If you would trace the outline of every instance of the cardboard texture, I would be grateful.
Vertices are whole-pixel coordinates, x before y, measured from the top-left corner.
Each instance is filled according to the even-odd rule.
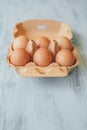
[[[51,40],[49,41],[55,40],[57,41],[58,36],[65,36],[71,40],[73,36],[71,31],[70,27],[66,24],[65,23],[52,20],[29,20],[24,22],[18,23],[16,24],[14,29],[13,36],[15,38],[21,35],[25,35],[26,36],[30,39],[36,40],[37,38],[37,37],[41,36],[45,36],[49,38]],[[77,52],[75,47],[73,46],[74,50],[73,48],[73,53],[76,59],[76,62],[73,66],[69,67],[64,67],[60,66],[56,63],[54,62],[48,66],[44,67],[41,67],[36,65],[32,62],[29,63],[22,67],[20,66],[15,66],[11,64],[9,60],[9,56],[10,56],[13,50],[12,48],[12,44],[11,44],[8,50],[7,60],[6,60],[8,65],[15,69],[15,70],[20,76],[27,77],[64,77],[68,75],[78,64],[79,62]]]

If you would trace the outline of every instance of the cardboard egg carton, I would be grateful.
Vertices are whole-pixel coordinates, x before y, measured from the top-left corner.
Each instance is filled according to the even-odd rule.
[[[15,38],[16,38],[21,35],[24,35],[30,39],[35,41],[38,37],[43,36],[44,36],[50,39],[50,41],[52,41],[56,40],[56,42],[59,36],[64,36],[71,40],[73,36],[71,31],[70,27],[66,24],[65,23],[52,20],[29,20],[24,22],[18,23],[16,24],[14,29],[13,36]],[[15,69],[15,70],[20,76],[27,77],[63,77],[68,75],[78,64],[79,63],[77,51],[75,47],[73,45],[73,52],[72,52],[76,59],[76,63],[72,66],[68,67],[64,67],[59,65],[55,62],[54,62],[49,65],[45,67],[41,67],[36,65],[33,61],[30,62],[24,66],[15,66],[11,64],[9,58],[13,50],[12,48],[12,44],[11,44],[8,50],[7,60],[6,60],[8,65]],[[31,52],[31,49],[33,54],[32,46],[29,46],[32,48],[26,48],[30,50]],[[52,51],[54,50],[51,47]],[[52,45],[52,42],[51,43]]]

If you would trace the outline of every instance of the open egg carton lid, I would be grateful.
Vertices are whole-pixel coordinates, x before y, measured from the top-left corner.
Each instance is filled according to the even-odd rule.
[[[30,20],[22,22],[16,24],[14,30],[13,35],[14,39],[21,35],[25,35],[26,37],[30,39],[35,40],[38,38],[36,37],[44,36],[50,39],[50,41],[55,40],[57,40],[59,36],[64,36],[71,40],[73,36],[70,28],[69,25],[66,24],[62,22],[60,22],[53,20]],[[76,58],[76,63],[72,66],[68,67],[64,67],[60,66],[56,63],[54,62],[49,65],[45,67],[41,67],[36,65],[35,63],[31,62],[22,67],[23,66],[15,66],[11,64],[9,60],[9,56],[11,52],[11,46],[12,46],[11,44],[8,50],[8,52],[7,61],[8,65],[15,69],[15,70],[20,76],[27,77],[63,77],[68,75],[69,73],[70,72],[77,66],[79,62],[76,48],[74,46],[73,52]]]

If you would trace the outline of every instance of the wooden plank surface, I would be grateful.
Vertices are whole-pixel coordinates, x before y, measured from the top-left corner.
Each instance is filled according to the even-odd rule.
[[[30,0],[0,0],[0,130],[87,130],[87,1],[85,0],[82,1],[78,0],[77,1],[73,0],[60,0],[62,1],[56,0],[51,1],[49,0],[38,0],[34,1]],[[12,41],[12,34],[15,23],[18,22],[30,19],[36,19],[34,18],[60,20],[70,25],[72,29],[74,37],[73,42],[78,50],[80,62],[79,66],[66,78],[23,78],[17,75],[14,70],[7,66],[6,61],[6,57],[9,45]]]

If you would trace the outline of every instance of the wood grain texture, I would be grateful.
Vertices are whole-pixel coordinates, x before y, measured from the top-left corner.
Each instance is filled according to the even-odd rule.
[[[11,0],[0,0],[0,130],[87,130],[87,21],[87,1],[85,0],[82,1],[78,0],[77,1],[73,0],[52,0],[54,1],[46,0],[47,1],[42,0],[38,0],[34,1],[30,0],[18,0],[20,1],[15,0],[9,1]],[[12,34],[15,23],[29,19],[36,19],[34,18],[47,19],[53,19],[62,21],[69,24],[72,29],[74,37],[73,38],[73,42],[78,50],[80,62],[79,66],[72,72],[71,72],[69,76],[65,78],[23,78],[17,75],[14,70],[7,66],[6,62],[6,58],[7,52],[9,45],[12,41]]]

